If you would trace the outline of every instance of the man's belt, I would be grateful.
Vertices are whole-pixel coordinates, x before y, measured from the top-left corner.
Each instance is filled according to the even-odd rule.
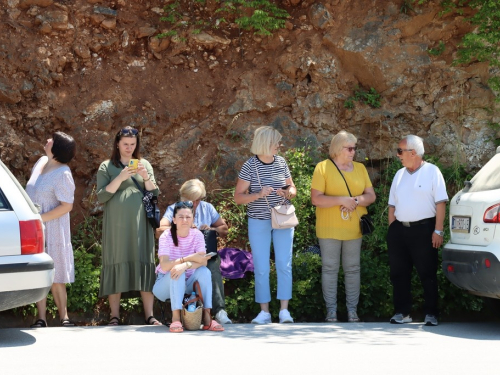
[[[435,221],[435,218],[427,218],[417,221],[409,222],[401,221],[402,225],[406,227],[410,227],[418,225],[421,225],[433,222]]]

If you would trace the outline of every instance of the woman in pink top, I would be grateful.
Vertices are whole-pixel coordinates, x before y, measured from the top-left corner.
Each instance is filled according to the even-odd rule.
[[[204,236],[198,229],[193,228],[193,201],[176,202],[170,230],[166,230],[160,237],[158,254],[160,261],[157,271],[157,279],[153,288],[153,293],[159,300],[164,301],[170,298],[172,311],[172,323],[170,327],[170,332],[182,332],[181,315],[183,298],[185,293],[190,294],[193,290],[193,283],[198,280],[204,300],[204,309],[203,313],[204,329],[214,331],[224,331],[223,327],[211,318],[210,310],[212,306],[212,292],[211,273],[206,266],[209,258],[206,254]]]

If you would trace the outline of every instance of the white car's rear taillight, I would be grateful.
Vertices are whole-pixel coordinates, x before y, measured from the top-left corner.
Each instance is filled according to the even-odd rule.
[[[496,204],[496,205],[489,207],[485,212],[483,216],[483,219],[484,223],[500,223],[500,204]]]
[[[19,224],[20,228],[21,248],[21,255],[44,253],[43,232],[42,224],[40,220],[30,220],[28,221],[20,221]]]

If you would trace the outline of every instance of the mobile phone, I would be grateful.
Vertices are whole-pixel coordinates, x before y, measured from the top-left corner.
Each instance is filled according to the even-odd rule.
[[[208,253],[204,256],[207,257],[212,257],[218,254],[215,252],[211,252],[209,253]]]
[[[284,186],[280,189],[284,190],[288,189],[290,186],[291,185],[286,185]]]
[[[138,169],[138,165],[139,161],[138,159],[131,159],[128,165],[129,169]]]

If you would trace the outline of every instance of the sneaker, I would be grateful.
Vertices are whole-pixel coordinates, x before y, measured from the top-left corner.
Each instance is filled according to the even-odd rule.
[[[228,317],[227,312],[224,310],[220,310],[215,316],[215,320],[220,324],[232,324],[232,322]]]
[[[359,322],[360,320],[358,316],[356,311],[348,311],[348,322]]]
[[[412,317],[411,319],[410,315],[404,316],[400,313],[396,313],[390,320],[390,323],[393,324],[398,324],[411,323],[412,321]]]
[[[425,318],[424,322],[426,326],[436,326],[438,325],[438,321],[436,317],[437,316],[427,314],[425,317]]]
[[[266,324],[271,323],[271,315],[269,312],[261,311],[256,318],[255,318],[250,322],[253,324]]]
[[[337,322],[337,315],[336,311],[331,310],[327,312],[327,315],[325,321],[328,322]]]
[[[294,321],[289,312],[287,309],[284,309],[279,312],[279,322],[282,323],[294,323]]]

